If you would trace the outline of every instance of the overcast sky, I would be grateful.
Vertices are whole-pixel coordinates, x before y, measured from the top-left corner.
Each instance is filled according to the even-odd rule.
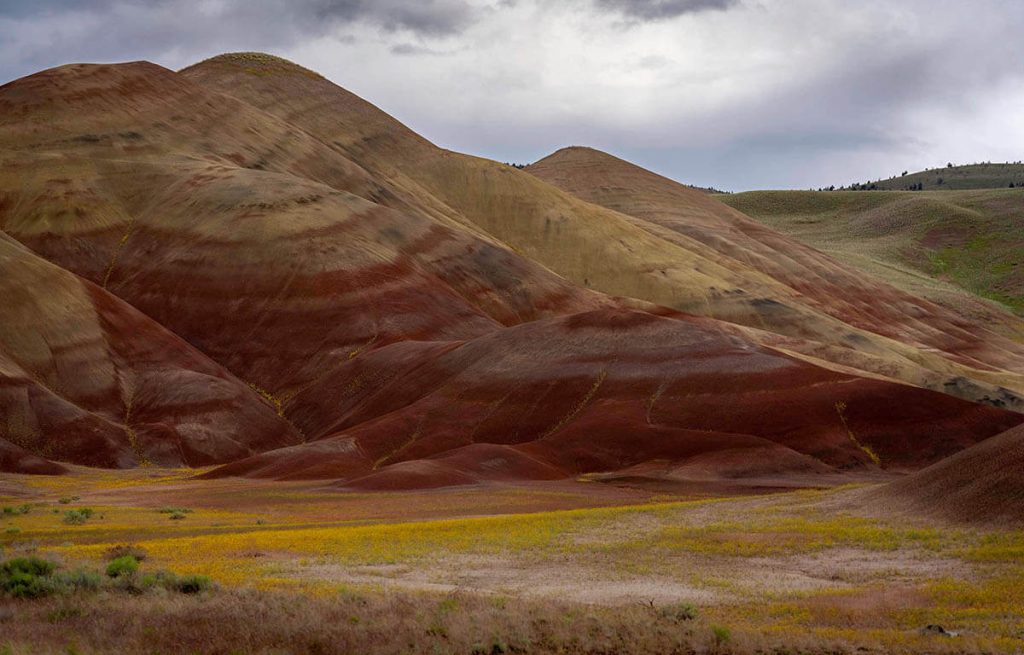
[[[0,0],[0,82],[67,62],[109,62],[145,59],[176,69],[223,51],[256,50],[280,55],[319,72],[384,109],[441,146],[505,161],[531,162],[564,145],[592,145],[687,183],[731,190],[816,187],[862,181],[951,162],[1024,160],[1024,0],[311,0]]]

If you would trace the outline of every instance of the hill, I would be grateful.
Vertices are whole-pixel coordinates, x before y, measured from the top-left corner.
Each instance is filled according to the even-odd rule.
[[[0,320],[0,471],[49,472],[60,467],[44,466],[37,457],[101,466],[134,466],[145,464],[201,466],[235,460],[257,451],[299,443],[299,435],[243,383],[205,356],[130,306],[92,284],[39,258],[0,232],[0,293],[6,302]]]
[[[438,148],[368,103],[314,73],[272,56],[244,53],[213,58],[178,73],[147,63],[60,66],[0,87],[0,227],[12,247],[94,302],[80,310],[70,301],[58,303],[53,331],[73,348],[41,350],[70,381],[39,384],[102,423],[102,448],[61,449],[67,434],[53,405],[32,405],[40,429],[13,443],[27,453],[77,463],[124,467],[163,453],[161,443],[189,443],[186,427],[203,437],[204,455],[180,463],[231,462],[210,474],[334,480],[338,486],[373,489],[442,486],[500,479],[564,477],[664,460],[686,475],[696,461],[714,477],[920,467],[1019,423],[1024,379],[1024,347],[959,315],[869,278],[753,221],[709,196],[633,167],[625,177],[613,157],[584,154],[630,184],[622,206],[587,190],[601,175],[579,176],[572,159],[550,158],[528,172]],[[46,277],[16,280],[18,315],[26,326],[56,284]],[[127,371],[156,368],[145,406],[124,391]],[[94,366],[70,366],[96,339],[80,315],[125,329],[106,328]],[[18,403],[0,405],[5,433],[19,435]],[[222,380],[217,388],[181,385],[189,371]],[[40,382],[39,366],[25,366],[20,379]],[[14,341],[6,352],[22,359],[29,346]],[[102,403],[73,386],[102,390]],[[129,318],[106,319],[107,304]],[[234,438],[249,422],[260,428]]]
[[[899,505],[912,511],[959,522],[1006,525],[1024,525],[1024,428],[1017,427],[945,459],[925,469],[890,484],[874,494],[890,506]]]
[[[589,200],[536,175],[540,162],[524,170],[438,148],[377,108],[327,80],[285,62],[244,55],[221,55],[181,71],[186,78],[270,112],[334,147],[374,175],[421,198],[447,220],[487,234],[579,285],[617,296],[626,296],[750,327],[752,338],[822,361],[976,399],[987,399],[1022,407],[1017,396],[1024,388],[1022,347],[963,320],[957,313],[936,308],[852,271],[846,271],[842,285],[855,285],[839,292],[818,289],[814,282],[836,277],[836,262],[810,254],[801,261],[780,255],[779,250],[800,250],[799,244],[767,230],[732,247],[733,256],[722,252],[720,241],[703,242]],[[675,184],[687,194],[681,207],[696,202],[706,224],[719,212],[737,213],[699,191]],[[760,264],[779,259],[787,263],[770,271],[756,268],[742,250],[763,237],[776,241],[760,245]],[[798,288],[772,276],[789,266],[788,278],[802,281]],[[862,340],[871,347],[849,348],[851,340]],[[866,303],[862,298],[890,298],[892,302]]]
[[[996,302],[1020,315],[1024,314],[1024,226],[1019,219],[1024,202],[1024,189],[1000,189],[984,191],[912,192],[848,192],[757,191],[718,197],[721,201],[840,260],[859,267],[902,288],[952,308],[959,308],[1017,340],[1024,338],[1018,322],[1009,320],[994,304],[977,302],[962,291]]]
[[[871,190],[905,190],[909,191],[1002,189],[1009,188],[1018,188],[1024,186],[1024,165],[1020,162],[1008,163],[983,163],[964,165],[952,165],[896,176],[890,178],[856,185],[862,189],[867,188]]]

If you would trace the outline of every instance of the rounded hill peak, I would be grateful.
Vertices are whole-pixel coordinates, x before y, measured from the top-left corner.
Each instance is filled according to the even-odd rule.
[[[185,68],[180,72],[214,66],[227,66],[240,68],[255,75],[294,74],[300,74],[315,78],[322,78],[321,75],[286,59],[275,55],[259,52],[233,52],[217,55]]]

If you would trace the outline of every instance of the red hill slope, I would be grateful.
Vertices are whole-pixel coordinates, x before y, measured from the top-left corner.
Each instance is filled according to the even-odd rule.
[[[5,298],[0,320],[0,460],[6,471],[51,472],[29,454],[96,466],[131,466],[146,462],[168,465],[204,465],[229,461],[266,449],[297,443],[300,437],[291,426],[239,380],[141,313],[90,283],[35,256],[0,233],[0,297]]]
[[[395,188],[421,199],[420,204],[452,223],[483,231],[581,286],[645,300],[687,312],[722,319],[757,330],[750,337],[812,359],[978,400],[1024,409],[1024,348],[950,311],[901,292],[764,227],[710,197],[591,149],[563,151],[529,169],[531,174],[493,162],[440,149],[372,105],[318,75],[283,60],[249,53],[219,56],[183,70],[183,77],[262,109],[302,129]]]
[[[876,466],[918,468],[1023,421],[1024,416],[916,387],[962,378],[965,397],[991,391],[1017,355],[1010,343],[970,342],[944,317],[925,312],[897,319],[911,301],[901,296],[875,310],[866,298],[831,305],[794,287],[797,273],[741,260],[771,259],[770,235],[724,244],[709,243],[583,199],[520,170],[438,149],[363,101],[310,72],[263,55],[217,58],[178,74],[148,63],[60,67],[0,87],[0,230],[24,245],[1,242],[32,266],[12,264],[20,318],[0,331],[11,392],[0,406],[1,437],[36,456],[100,465],[231,462],[213,474],[333,479],[341,485],[369,489],[439,486],[508,479],[542,479],[663,462],[685,475],[720,476],[825,472]],[[836,295],[854,288],[810,253],[792,255],[804,274],[836,278]],[[26,324],[48,319],[54,336],[34,341]],[[885,334],[857,326],[865,315],[887,325]],[[47,305],[59,285],[68,287],[66,302]]]
[[[708,474],[729,476],[737,460],[760,461],[760,469],[749,467],[745,474],[833,471],[871,466],[870,447],[888,467],[916,467],[971,444],[979,436],[1022,421],[1019,415],[904,385],[844,375],[759,347],[713,321],[630,310],[600,310],[507,328],[469,342],[423,346],[396,344],[365,355],[320,381],[325,390],[309,396],[319,402],[294,406],[292,416],[318,425],[329,436],[314,444],[261,455],[227,466],[218,473],[294,478],[339,477],[347,484],[372,487],[453,484],[521,473],[528,477],[616,470],[655,459],[681,465],[712,453],[730,452]],[[492,456],[481,445],[498,443],[511,449],[491,468],[484,465]],[[347,410],[331,428],[324,427],[341,407]],[[382,370],[400,373],[381,377]]]
[[[0,158],[0,228],[34,250],[126,300],[280,402],[292,398],[324,372],[368,348],[402,340],[463,339],[484,334],[500,326],[610,304],[607,299],[578,288],[497,243],[408,209],[402,213],[373,202],[377,196],[397,197],[361,169],[314,138],[268,114],[198,86],[168,70],[145,63],[114,66],[70,66],[16,81],[0,89],[0,139],[6,149]],[[51,128],[32,129],[42,114]]]
[[[913,511],[961,522],[974,523],[1024,525],[1024,427],[1019,426],[1002,434],[988,439],[916,473],[891,484],[877,494],[879,501],[909,508]]]

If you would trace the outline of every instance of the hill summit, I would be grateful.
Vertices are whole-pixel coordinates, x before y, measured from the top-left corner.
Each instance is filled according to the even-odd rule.
[[[1024,421],[1024,346],[954,311],[898,289],[765,226],[709,195],[593,149],[564,150],[523,170],[439,148],[378,108],[311,71],[267,54],[221,55],[176,72],[151,64],[77,65],[44,71],[0,87],[0,260],[7,270],[9,308],[0,318],[0,463],[13,470],[50,470],[46,460],[111,467],[220,465],[206,475],[325,479],[343,488],[394,489],[609,474],[706,485],[871,471],[917,469]]]

